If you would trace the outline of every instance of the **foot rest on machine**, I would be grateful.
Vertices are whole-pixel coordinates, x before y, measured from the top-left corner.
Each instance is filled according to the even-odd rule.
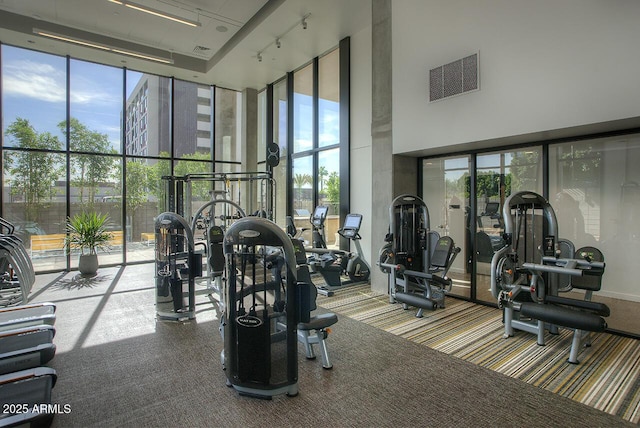
[[[410,293],[396,292],[395,295],[395,300],[402,303],[419,308],[433,310],[437,308],[437,302],[422,296]]]
[[[597,332],[601,332],[605,330],[607,325],[604,319],[600,316],[592,313],[556,306],[549,304],[527,303],[522,303],[520,310],[522,315],[553,324],[573,329]]]

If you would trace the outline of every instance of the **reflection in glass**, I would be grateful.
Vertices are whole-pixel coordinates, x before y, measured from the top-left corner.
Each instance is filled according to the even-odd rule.
[[[215,138],[214,142],[215,150],[215,161],[241,161],[241,134],[242,94],[239,92],[221,88],[215,88]]]
[[[627,315],[636,312],[640,294],[637,285],[637,274],[633,259],[640,251],[640,173],[636,165],[640,157],[640,133],[623,136],[570,142],[550,145],[549,200],[553,207],[558,221],[558,229],[560,237],[571,240],[576,249],[586,246],[593,246],[603,253],[607,269],[602,278],[602,289],[594,293],[593,300],[607,303],[612,313],[607,319],[608,328],[640,334],[640,319]],[[571,292],[581,298],[583,292],[575,290]]]
[[[463,157],[431,159],[423,161],[422,172],[423,180],[422,184],[423,188],[422,198],[427,206],[430,220],[430,228],[441,236],[449,236],[453,239],[455,246],[461,249],[449,271],[449,276],[454,280],[451,294],[470,298],[470,267],[469,263],[472,244],[469,240],[469,209],[470,203],[469,184],[470,168],[468,155]]]

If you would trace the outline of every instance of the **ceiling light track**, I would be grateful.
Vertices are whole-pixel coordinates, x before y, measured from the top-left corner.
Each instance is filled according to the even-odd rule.
[[[172,58],[166,58],[130,50],[95,42],[90,41],[70,36],[35,28],[33,28],[33,33],[40,36],[60,41],[74,44],[92,48],[114,53],[157,62],[167,64],[173,64],[174,62]]]
[[[277,36],[273,42],[271,42],[262,49],[257,52],[256,57],[258,60],[258,62],[262,62],[262,53],[267,49],[273,45],[275,45],[278,49],[282,47],[282,38],[300,25],[305,31],[308,27],[308,19],[311,15],[311,13],[307,13],[302,17],[300,21],[298,21],[281,34],[282,35]]]
[[[124,0],[107,0],[110,2],[121,5],[136,10],[143,12],[166,19],[186,25],[194,27],[201,27],[201,22],[188,19],[169,13],[133,2]]]

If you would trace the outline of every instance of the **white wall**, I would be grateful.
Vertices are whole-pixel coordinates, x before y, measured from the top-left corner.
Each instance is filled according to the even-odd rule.
[[[351,129],[350,174],[351,212],[363,214],[363,222],[360,233],[362,237],[361,243],[366,261],[375,269],[375,262],[372,258],[371,227],[371,208],[372,180],[371,155],[372,141],[371,137],[372,85],[371,50],[371,24],[364,29],[351,36],[350,44],[351,52],[351,105],[350,109],[351,119]],[[368,22],[371,22],[371,10],[369,4],[369,9],[361,12],[369,15]]]
[[[394,153],[401,154],[472,142],[540,132],[640,116],[640,85],[638,81],[640,28],[640,1],[634,0],[403,0],[392,2],[393,30],[393,115]],[[428,70],[462,58],[479,51],[480,77],[480,90],[432,103],[428,103]]]

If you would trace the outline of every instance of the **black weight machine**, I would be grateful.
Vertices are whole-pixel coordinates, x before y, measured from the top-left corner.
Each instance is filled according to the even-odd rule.
[[[195,251],[193,234],[189,225],[183,217],[175,213],[167,212],[161,214],[156,218],[155,229],[155,249],[156,315],[159,320],[190,320],[195,318],[195,278],[202,275],[202,253]],[[185,304],[185,295],[188,299]]]
[[[388,274],[389,292],[390,303],[401,302],[406,310],[410,305],[419,308],[416,317],[422,317],[424,309],[432,310],[445,307],[445,294],[452,288],[452,280],[446,275],[460,250],[449,236],[441,236],[435,231],[430,230],[428,207],[420,197],[409,195],[401,195],[394,199],[389,207],[390,229],[386,239],[387,243],[380,250],[378,264],[382,271]]]
[[[494,254],[491,264],[491,290],[499,305],[503,309],[504,337],[514,336],[514,329],[536,334],[538,345],[545,345],[545,333],[558,334],[560,326],[574,330],[568,363],[578,364],[577,356],[582,345],[590,346],[588,339],[590,332],[603,332],[607,327],[604,317],[609,316],[610,310],[605,304],[591,301],[592,293],[600,289],[605,266],[603,254],[595,247],[585,247],[575,250],[572,242],[566,239],[559,238],[556,215],[546,198],[533,192],[525,191],[513,194],[504,202],[503,213],[505,246]],[[584,299],[564,297],[560,293],[576,289],[585,291]]]
[[[309,321],[309,286],[298,285],[295,251],[291,240],[281,228],[267,219],[256,217],[246,217],[235,222],[226,231],[224,241],[224,251],[226,258],[226,279],[225,302],[222,320],[224,347],[222,359],[227,378],[227,384],[237,390],[240,394],[262,398],[266,398],[285,393],[290,396],[298,395],[297,336],[296,326],[299,321]]]

